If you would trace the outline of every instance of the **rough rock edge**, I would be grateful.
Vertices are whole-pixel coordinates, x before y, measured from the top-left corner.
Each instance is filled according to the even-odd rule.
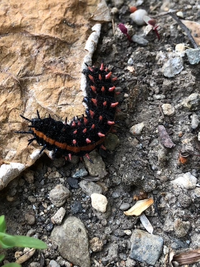
[[[8,164],[2,164],[0,167],[0,190],[1,190],[8,185],[8,183],[18,176],[21,172],[25,170],[26,166],[24,164],[11,162]],[[96,23],[92,28],[92,32],[89,37],[87,41],[86,40],[85,50],[89,53],[84,57],[82,66],[82,70],[86,68],[86,64],[91,65],[92,63],[92,57],[95,50],[97,46],[101,31],[101,25],[100,23]],[[85,89],[86,83],[85,75],[82,74],[81,81],[81,89],[83,92],[84,97],[86,93]],[[42,155],[38,155],[38,149],[37,149],[30,155],[31,159],[32,157],[33,163]],[[49,152],[48,154],[50,158],[51,157],[51,153]]]

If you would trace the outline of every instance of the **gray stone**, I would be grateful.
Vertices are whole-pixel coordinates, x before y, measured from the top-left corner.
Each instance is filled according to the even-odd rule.
[[[52,223],[55,224],[61,224],[66,212],[66,211],[62,206],[51,218]]]
[[[105,164],[99,154],[94,150],[89,154],[90,158],[90,160],[86,157],[84,157],[84,161],[90,175],[93,176],[98,176],[99,178],[103,178],[108,174],[106,170]]]
[[[53,204],[57,207],[59,207],[63,205],[68,197],[69,197],[70,193],[70,191],[66,187],[61,184],[58,184],[55,188],[50,191],[49,196],[50,199]]]
[[[176,219],[178,220],[175,220],[174,224],[174,228],[175,234],[178,238],[182,238],[182,237],[186,236],[191,226],[190,222],[188,221],[183,221],[180,219]]]
[[[162,237],[155,235],[150,234],[144,231],[138,229],[133,231],[131,238],[131,247],[130,258],[141,262],[145,262],[149,264],[154,265],[159,258],[162,251],[163,244],[163,240]]]
[[[88,174],[87,170],[85,168],[81,168],[83,169],[80,169],[75,173],[71,176],[74,178],[78,178],[87,176]]]
[[[108,254],[107,256],[102,258],[102,263],[110,262],[113,261],[117,261],[118,257],[118,244],[114,243],[112,243],[111,245],[110,243],[108,250]]]
[[[189,49],[188,49],[185,51],[188,58],[188,60],[192,65],[197,64],[200,62],[200,48],[198,47],[199,48],[191,49],[193,48]]]
[[[140,35],[135,35],[137,34],[133,35],[131,39],[132,39],[132,41],[142,46],[147,46],[149,42],[147,41],[149,40],[147,40],[143,37]]]
[[[182,195],[181,193],[178,197],[178,201],[183,208],[186,208],[190,206],[192,201],[191,197],[190,197],[187,195],[182,193]]]
[[[190,247],[196,249],[194,248],[198,248],[200,243],[200,236],[199,232],[195,233],[191,236],[191,243]]]
[[[193,93],[190,95],[182,101],[182,105],[190,110],[199,110],[200,106],[200,94],[196,93]]]
[[[177,57],[171,58],[164,64],[163,69],[163,73],[165,77],[171,78],[180,73],[183,69],[183,61],[181,57],[175,56]]]
[[[126,267],[131,267],[136,266],[136,262],[133,260],[129,258],[126,260]]]
[[[179,186],[182,188],[189,189],[187,190],[191,189],[194,189],[196,186],[197,180],[198,179],[189,172],[181,174],[180,173],[179,177],[172,181],[170,182],[174,185]]]
[[[90,258],[88,249],[89,245],[88,238],[84,224],[77,218],[72,216],[66,219],[62,226],[58,226],[54,228],[51,234],[51,238],[54,244],[58,245],[58,250],[62,257],[76,265],[83,267],[90,267]]]
[[[108,149],[110,151],[114,151],[117,146],[119,145],[120,141],[117,135],[113,134],[109,133],[111,134],[108,134],[107,138],[106,136],[105,145],[106,149]]]
[[[60,267],[60,266],[55,260],[51,260],[49,263],[49,267]]]
[[[85,193],[89,196],[91,196],[91,194],[96,193],[97,193],[101,194],[102,192],[103,191],[101,186],[93,182],[88,182],[90,181],[81,180],[83,181],[80,181],[79,185],[84,193]]]
[[[120,210],[123,210],[124,211],[129,209],[130,208],[130,204],[128,203],[122,203],[120,206]]]
[[[163,231],[168,232],[168,233],[173,231],[174,230],[173,217],[169,214],[168,214],[165,220],[163,227]]]

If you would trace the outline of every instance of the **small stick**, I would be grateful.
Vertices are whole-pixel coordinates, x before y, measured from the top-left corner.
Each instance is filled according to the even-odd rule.
[[[194,48],[198,48],[198,46],[195,41],[190,31],[184,24],[177,16],[175,13],[177,11],[172,10],[174,11],[170,11],[159,15],[160,16],[170,15],[179,25],[182,29],[187,35]]]

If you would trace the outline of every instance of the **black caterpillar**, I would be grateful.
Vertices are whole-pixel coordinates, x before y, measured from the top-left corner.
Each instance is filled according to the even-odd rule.
[[[117,79],[116,77],[112,78],[112,72],[109,72],[102,62],[100,68],[86,66],[88,67],[83,72],[86,77],[86,96],[83,100],[87,106],[85,113],[82,117],[74,117],[70,124],[55,120],[50,116],[47,118],[42,119],[37,110],[37,118],[29,119],[21,115],[22,118],[30,122],[30,131],[19,131],[18,133],[32,134],[34,137],[28,140],[30,145],[35,139],[39,145],[43,146],[40,152],[41,154],[44,149],[53,150],[55,157],[62,155],[71,160],[72,155],[84,156],[84,155],[90,159],[88,153],[100,145],[104,148],[102,144],[104,141],[106,136],[111,130],[115,122],[116,107],[117,107],[119,103],[115,101],[115,87],[112,83]]]

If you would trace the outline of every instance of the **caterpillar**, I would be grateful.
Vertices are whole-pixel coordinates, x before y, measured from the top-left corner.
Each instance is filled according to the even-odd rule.
[[[112,72],[105,68],[103,62],[100,67],[101,68],[87,66],[83,73],[86,77],[86,95],[83,99],[83,101],[86,105],[85,115],[78,117],[77,116],[72,119],[70,123],[55,120],[50,116],[42,119],[37,110],[37,117],[32,119],[27,118],[22,115],[19,115],[30,123],[29,127],[29,131],[19,131],[16,133],[28,134],[32,134],[34,137],[28,140],[28,145],[35,141],[42,146],[40,153],[45,149],[53,151],[54,158],[63,155],[66,159],[71,160],[72,155],[76,155],[80,157],[85,156],[90,160],[88,153],[95,149],[96,147],[100,146],[104,149],[103,143],[107,135],[115,124],[115,119],[116,109],[119,103],[115,99],[115,87],[112,83],[117,80],[117,77],[112,77]]]

